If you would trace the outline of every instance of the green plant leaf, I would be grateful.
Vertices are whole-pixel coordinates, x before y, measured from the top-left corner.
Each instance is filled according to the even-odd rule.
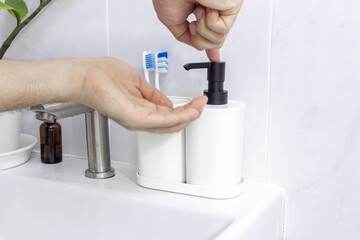
[[[18,19],[18,18],[15,13],[12,9],[8,9],[8,12],[17,19]]]
[[[13,8],[2,2],[0,2],[0,9],[13,9]]]
[[[23,1],[25,0],[5,0],[5,4],[6,4],[11,7],[12,7],[12,9],[8,9],[9,13],[19,20],[22,20],[28,13],[28,9],[26,3]]]

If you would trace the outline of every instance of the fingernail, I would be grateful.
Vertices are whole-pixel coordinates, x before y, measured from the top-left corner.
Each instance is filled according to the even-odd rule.
[[[202,15],[203,15],[203,11],[200,10],[196,10],[195,13],[194,13],[197,20],[201,19]]]
[[[194,35],[196,34],[196,25],[191,23],[189,26],[190,32],[193,36]]]

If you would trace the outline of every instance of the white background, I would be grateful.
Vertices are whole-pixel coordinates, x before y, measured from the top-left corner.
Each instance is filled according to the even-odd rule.
[[[360,16],[360,2],[356,0],[337,1],[333,0],[302,1],[288,0],[245,0],[242,10],[222,50],[222,60],[227,62],[226,88],[229,92],[230,98],[243,101],[247,104],[245,125],[244,174],[248,179],[273,182],[288,191],[285,240],[322,239],[332,240],[360,238],[360,144]],[[121,1],[117,0],[55,0],[25,29],[23,29],[5,57],[9,59],[26,60],[44,60],[62,57],[94,57],[111,55],[125,60],[142,71],[142,50],[169,51],[170,70],[166,77],[161,78],[162,90],[169,95],[199,96],[206,87],[206,71],[184,71],[182,65],[188,62],[206,61],[205,53],[197,51],[176,41],[165,27],[158,21],[150,0]],[[86,156],[84,116],[60,120],[63,130],[63,148],[65,153]],[[112,159],[136,164],[136,133],[128,131],[112,122],[111,133]],[[15,25],[15,20],[3,9],[0,13],[0,43],[4,40]],[[34,120],[34,113],[24,113],[23,118],[23,131],[38,136],[39,121]],[[39,1],[27,1],[31,11],[35,9]]]

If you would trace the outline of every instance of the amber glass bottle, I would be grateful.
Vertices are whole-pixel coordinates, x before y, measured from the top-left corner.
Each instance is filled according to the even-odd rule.
[[[44,163],[51,164],[58,163],[62,161],[62,144],[61,129],[61,125],[55,121],[52,123],[47,123],[45,122],[41,124],[40,128],[40,132],[41,154],[41,161]]]

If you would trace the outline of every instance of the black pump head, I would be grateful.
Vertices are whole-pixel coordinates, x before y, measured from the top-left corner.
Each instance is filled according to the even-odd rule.
[[[200,63],[189,63],[184,65],[185,70],[208,68],[207,76],[208,84],[208,89],[204,90],[204,95],[208,96],[208,104],[213,105],[222,105],[227,104],[228,100],[228,92],[223,89],[225,78],[225,62],[204,62]]]

